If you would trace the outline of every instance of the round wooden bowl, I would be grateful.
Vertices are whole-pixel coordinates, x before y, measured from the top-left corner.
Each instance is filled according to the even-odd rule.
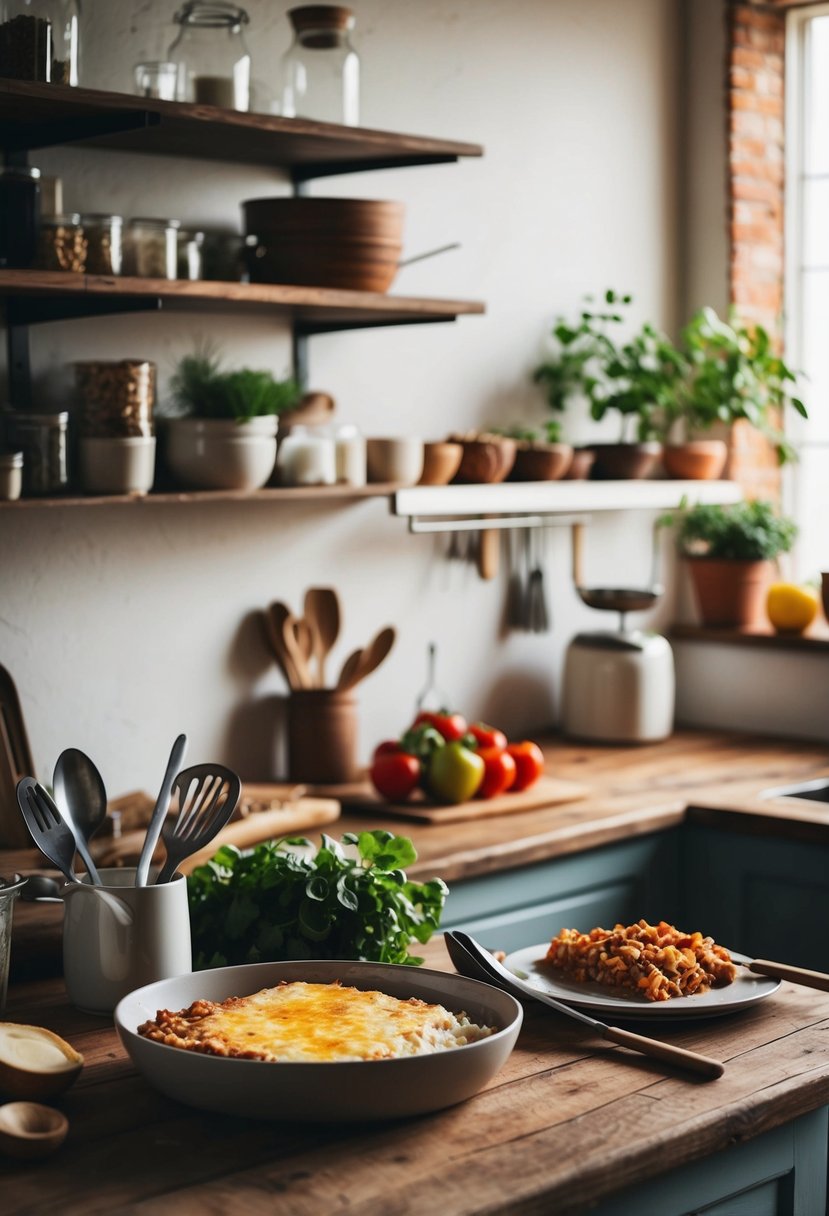
[[[251,281],[255,283],[279,283],[384,293],[389,289],[397,272],[402,245],[396,242],[346,241],[317,240],[305,238],[287,239],[282,235],[273,239],[265,235],[249,253],[248,266]]]
[[[479,483],[499,483],[506,479],[514,463],[516,452],[516,441],[505,437],[494,438],[470,440],[458,440],[463,448],[463,452],[459,468],[453,479],[454,483],[468,484]]]
[[[510,481],[548,481],[561,479],[566,475],[574,457],[571,445],[556,443],[517,449],[514,463],[509,475]]]
[[[281,233],[294,235],[313,234],[319,237],[344,237],[393,240],[402,243],[405,206],[401,202],[358,199],[281,197],[246,200],[242,204],[246,233],[258,236]]]
[[[463,448],[460,443],[444,442],[426,442],[424,446],[424,464],[423,471],[418,484],[423,485],[447,485],[456,474],[460,466],[463,453]]]
[[[591,446],[596,455],[592,471],[592,478],[600,480],[616,480],[643,479],[649,476],[657,464],[662,453],[662,444],[654,440],[640,443],[596,444]]]

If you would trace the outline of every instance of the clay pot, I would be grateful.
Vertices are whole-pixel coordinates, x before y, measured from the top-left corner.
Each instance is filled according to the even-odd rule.
[[[713,480],[719,478],[724,470],[728,454],[727,446],[723,440],[695,440],[680,444],[666,445],[662,455],[663,463],[669,477],[682,480]]]
[[[743,628],[762,626],[766,623],[765,605],[767,589],[773,577],[774,565],[769,561],[760,561],[687,557],[697,604],[702,622],[705,626],[729,626]]]
[[[573,457],[570,465],[564,476],[564,480],[583,480],[589,478],[595,459],[595,451],[587,446],[573,449]]]
[[[446,485],[451,481],[459,469],[463,453],[462,445],[458,443],[442,442],[426,442],[424,446],[424,458],[423,471],[418,484],[423,485]]]
[[[596,456],[591,475],[594,480],[625,480],[646,478],[656,466],[662,454],[662,444],[656,441],[649,441],[640,443],[596,444],[590,445]]]
[[[573,450],[571,446],[563,443],[556,443],[525,447],[519,447],[516,452],[514,464],[509,474],[509,481],[526,481],[541,482],[561,479],[566,475],[573,458]]]
[[[478,440],[457,440],[462,443],[463,451],[460,466],[453,479],[454,483],[466,484],[481,483],[498,483],[504,481],[513,466],[516,454],[516,441],[504,437]]]

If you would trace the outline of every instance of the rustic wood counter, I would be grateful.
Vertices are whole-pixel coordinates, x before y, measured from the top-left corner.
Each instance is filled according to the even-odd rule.
[[[586,1211],[645,1183],[657,1198],[660,1178],[680,1179],[714,1154],[731,1163],[754,1146],[771,1162],[777,1137],[809,1120],[825,1164],[829,1069],[829,995],[785,984],[777,994],[753,1008],[730,1016],[659,1027],[666,1039],[726,1061],[724,1077],[704,1083],[610,1046],[554,1012],[529,1004],[518,1045],[507,1065],[484,1092],[454,1110],[380,1127],[299,1127],[289,1119],[279,1125],[199,1114],[156,1094],[133,1069],[108,1022],[71,1009],[60,978],[35,978],[55,965],[61,909],[17,903],[13,958],[20,976],[10,987],[6,1019],[43,1025],[67,1037],[87,1058],[81,1078],[60,1103],[70,1121],[70,1139],[54,1159],[28,1166],[0,1158],[0,1210],[11,1213],[140,1212],[316,1213],[337,1209],[363,1213],[565,1213]],[[829,844],[829,811],[813,803],[767,802],[757,797],[763,788],[829,773],[829,747],[684,731],[664,744],[628,749],[552,743],[546,751],[550,773],[588,785],[588,799],[554,809],[439,827],[347,815],[341,828],[385,826],[413,837],[420,855],[412,874],[444,876],[451,884],[675,827],[690,818],[727,824],[728,830]],[[0,852],[0,873],[39,867],[35,854]],[[427,965],[451,969],[441,940],[426,946]],[[802,1199],[784,1211],[821,1214]],[[632,1207],[600,1210],[645,1212],[636,1198]]]

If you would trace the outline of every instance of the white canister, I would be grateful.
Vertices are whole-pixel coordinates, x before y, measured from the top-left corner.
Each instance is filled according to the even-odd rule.
[[[298,426],[294,428],[280,441],[276,463],[280,484],[288,486],[303,486],[334,485],[337,480],[336,451],[335,440],[328,432],[309,427]]]
[[[0,453],[0,500],[13,501],[20,498],[22,490],[23,468],[24,455],[22,451]]]
[[[91,494],[128,495],[146,495],[152,487],[155,474],[156,440],[154,436],[130,436],[109,438],[83,437],[80,441],[80,461],[81,481],[84,491]]]
[[[165,884],[135,887],[135,868],[100,869],[102,886],[93,886],[86,880],[64,884],[65,913],[63,935],[64,976],[70,1000],[78,1009],[103,1014],[111,1012],[123,996],[143,985],[192,971],[190,924],[186,880],[181,874]],[[151,870],[149,880],[152,885],[157,870]]]
[[[335,432],[336,458],[336,478],[338,483],[354,486],[365,486],[367,478],[366,442],[356,426],[349,424],[338,426]]]

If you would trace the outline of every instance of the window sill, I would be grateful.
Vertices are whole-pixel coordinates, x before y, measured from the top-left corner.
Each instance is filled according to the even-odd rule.
[[[817,620],[804,634],[782,634],[774,632],[771,628],[740,629],[731,627],[707,627],[699,625],[675,624],[670,631],[670,638],[675,641],[720,644],[774,650],[784,650],[829,654],[829,623]]]

